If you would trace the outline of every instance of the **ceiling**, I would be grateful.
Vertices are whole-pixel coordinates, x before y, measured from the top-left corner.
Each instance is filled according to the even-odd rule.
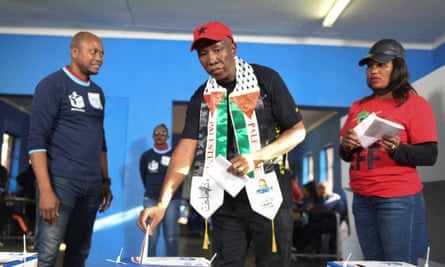
[[[75,0],[0,0],[0,32],[21,31],[17,28],[88,29],[114,31],[122,37],[138,33],[184,34],[185,38],[191,39],[191,33],[196,26],[211,20],[219,20],[231,26],[235,36],[253,36],[260,42],[271,36],[288,38],[308,43],[317,42],[317,39],[330,39],[346,43],[352,41],[373,42],[383,37],[393,37],[404,43],[424,44],[431,45],[441,42],[445,35],[445,0],[353,0],[333,27],[324,29],[321,25],[322,18],[335,0]],[[41,29],[36,32],[43,33]]]
[[[395,38],[408,46],[431,49],[445,41],[445,0],[352,0],[337,22],[330,28],[322,28],[322,18],[335,0],[75,0],[0,0],[0,33],[60,34],[69,35],[78,30],[93,30],[101,36],[112,36],[121,38],[144,37],[191,40],[193,29],[198,25],[211,20],[219,20],[231,26],[236,40],[260,42],[289,42],[310,44],[361,45],[368,47],[376,40],[387,37]],[[302,108],[305,124],[310,130],[335,114],[334,110],[323,110]],[[7,96],[0,99],[24,111],[29,112],[30,98]]]

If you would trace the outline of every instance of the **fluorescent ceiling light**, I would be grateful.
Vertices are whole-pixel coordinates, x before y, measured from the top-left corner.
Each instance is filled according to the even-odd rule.
[[[336,1],[332,6],[328,12],[325,17],[322,25],[325,27],[331,27],[335,22],[340,15],[345,9],[350,2],[352,0],[336,0]]]

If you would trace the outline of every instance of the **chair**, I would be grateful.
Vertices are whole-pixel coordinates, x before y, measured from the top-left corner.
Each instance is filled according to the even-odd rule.
[[[29,229],[28,228],[22,215],[18,214],[12,214],[11,216],[14,221],[16,221],[19,226],[21,231],[22,231],[22,234],[27,234]]]
[[[6,206],[2,206],[0,209],[1,214],[0,233],[0,238],[3,244],[4,243],[8,242],[6,241],[21,240],[23,237],[23,235],[26,235],[28,240],[29,228],[25,219],[23,215],[14,212],[13,210]]]

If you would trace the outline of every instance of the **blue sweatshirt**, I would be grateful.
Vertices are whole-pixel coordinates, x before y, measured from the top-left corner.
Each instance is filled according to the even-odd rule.
[[[152,199],[159,199],[160,194],[172,153],[172,151],[170,148],[163,151],[153,148],[146,151],[141,155],[139,164],[139,168],[141,177],[145,190],[144,197],[148,197]],[[175,192],[172,199],[176,199],[181,198],[182,190],[182,185]]]
[[[105,101],[102,89],[92,81],[85,82],[75,77],[66,67],[51,74],[45,78],[37,85],[33,99],[28,140],[29,153],[40,151],[46,151],[48,156],[48,167],[50,175],[83,180],[102,179],[100,164],[102,151],[106,151],[106,146],[103,126]]]

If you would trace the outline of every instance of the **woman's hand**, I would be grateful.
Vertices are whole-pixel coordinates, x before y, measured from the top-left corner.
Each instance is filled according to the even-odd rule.
[[[357,135],[353,129],[350,129],[346,131],[346,132],[342,137],[341,141],[341,145],[346,152],[350,152],[355,149],[362,146],[359,139]]]
[[[393,137],[385,135],[383,137],[382,135],[381,141],[380,139],[381,144],[385,150],[389,153],[394,153],[397,149],[401,143],[400,144],[400,140],[398,136]]]

